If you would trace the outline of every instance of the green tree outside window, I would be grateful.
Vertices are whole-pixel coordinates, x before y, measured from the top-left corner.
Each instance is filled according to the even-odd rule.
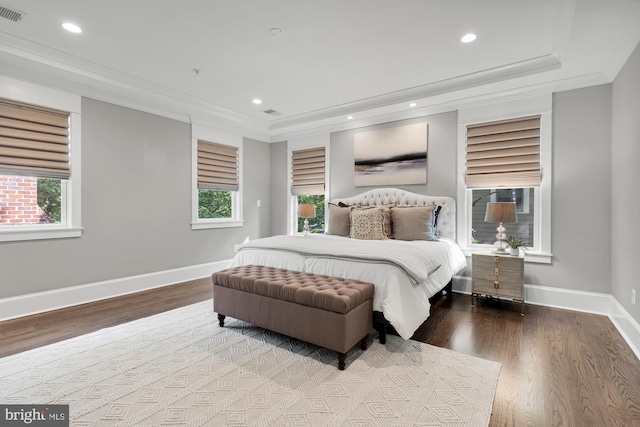
[[[217,218],[232,218],[232,208],[231,191],[212,190],[206,189],[200,189],[198,196],[198,219]]]

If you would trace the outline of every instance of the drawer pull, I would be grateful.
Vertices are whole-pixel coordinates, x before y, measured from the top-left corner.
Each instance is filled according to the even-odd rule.
[[[494,283],[494,289],[499,289],[499,283],[500,282],[496,281]]]
[[[499,264],[500,258],[496,256],[494,259],[494,261],[497,265],[498,262]]]
[[[499,275],[499,270],[500,269],[496,268],[494,270],[494,275],[497,276]]]

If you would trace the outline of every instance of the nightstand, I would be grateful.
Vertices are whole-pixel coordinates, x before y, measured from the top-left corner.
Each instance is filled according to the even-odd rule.
[[[475,298],[479,295],[483,295],[501,298],[508,298],[522,303],[521,314],[524,315],[524,258],[519,256],[501,255],[490,253],[474,253],[472,256],[472,306]]]

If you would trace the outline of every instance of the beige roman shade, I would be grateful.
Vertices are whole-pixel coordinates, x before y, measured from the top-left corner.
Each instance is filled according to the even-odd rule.
[[[324,194],[325,190],[325,147],[294,151],[292,154],[292,171],[291,194],[296,196],[303,195],[317,195]]]
[[[198,139],[198,189],[209,189],[231,191],[236,191],[239,189],[238,154],[238,148],[204,141]]]
[[[0,98],[0,174],[11,175],[23,175],[44,178],[69,179],[71,174],[70,167],[69,113],[43,108],[37,106],[6,100]]]
[[[466,188],[497,188],[504,187],[515,188],[539,186],[541,181],[540,156],[540,116],[532,116],[495,122],[476,124],[467,126],[466,162]]]

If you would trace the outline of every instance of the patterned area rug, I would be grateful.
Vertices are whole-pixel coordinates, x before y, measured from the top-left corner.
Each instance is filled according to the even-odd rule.
[[[219,327],[211,300],[117,326],[23,353],[0,359],[0,404],[70,404],[71,426],[409,426],[488,426],[500,367],[497,363],[393,336],[382,346],[376,339],[365,352],[357,346],[348,354],[346,371],[338,371],[336,353],[228,318],[225,328]]]

